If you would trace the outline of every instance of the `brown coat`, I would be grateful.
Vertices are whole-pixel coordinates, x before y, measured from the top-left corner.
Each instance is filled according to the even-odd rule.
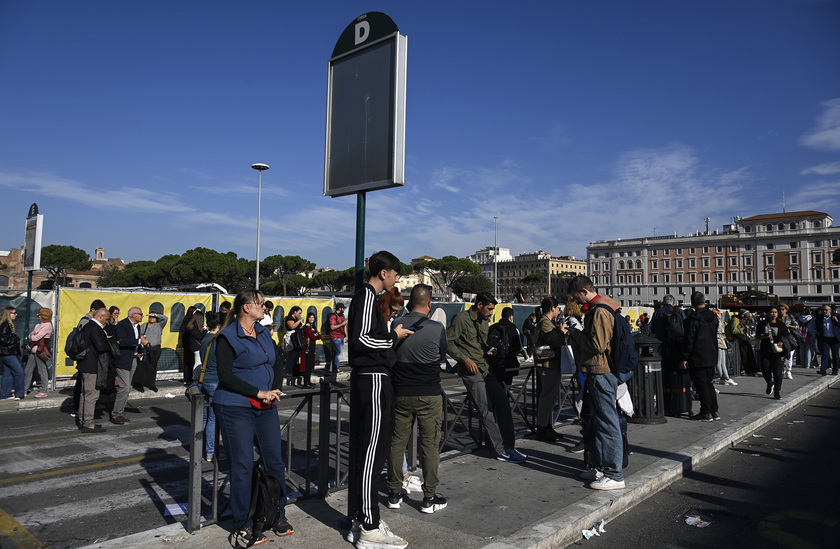
[[[601,297],[597,303],[592,302],[591,307],[584,317],[584,331],[570,331],[570,337],[580,351],[580,357],[578,361],[578,367],[583,373],[600,374],[610,373],[610,368],[607,357],[610,352],[614,333],[614,318],[612,314],[602,308],[595,308],[596,304],[605,304],[617,311],[618,303],[607,297]]]

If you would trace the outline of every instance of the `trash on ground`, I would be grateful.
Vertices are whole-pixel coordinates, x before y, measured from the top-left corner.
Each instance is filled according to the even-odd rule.
[[[753,434],[752,437],[757,438],[765,438],[765,435],[755,434]]]
[[[693,526],[700,528],[704,528],[710,525],[712,523],[704,521],[697,515],[687,515],[684,522],[688,525]]]
[[[784,439],[775,437],[771,439],[775,441],[780,441]]]
[[[588,540],[595,536],[600,536],[601,533],[605,533],[604,525],[605,527],[605,521],[602,519],[599,523],[595,525],[590,529],[586,530],[582,530],[582,534],[585,539]]]
[[[164,512],[164,516],[169,516],[186,515],[188,510],[188,503],[176,503],[174,504],[167,504]]]
[[[793,420],[792,423],[804,423],[804,420]]]
[[[165,396],[165,398],[177,398],[171,393],[167,393]]]

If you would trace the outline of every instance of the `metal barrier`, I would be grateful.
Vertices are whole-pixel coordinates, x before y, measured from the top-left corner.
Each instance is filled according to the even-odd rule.
[[[299,497],[290,497],[290,501],[312,497],[322,498],[332,491],[344,489],[349,479],[349,387],[333,385],[323,378],[317,390],[296,392],[283,400],[300,399],[300,403],[287,415],[280,417],[286,448],[286,480],[290,492],[298,491]],[[212,461],[212,494],[210,498],[211,513],[209,519],[203,519],[203,466],[202,452],[204,447],[203,414],[206,405],[202,394],[191,400],[191,425],[187,529],[190,533],[219,521],[220,472],[218,458]],[[484,427],[479,418],[477,430],[473,421],[474,408],[466,390],[443,392],[443,415],[440,450],[452,458],[459,453],[484,446]],[[514,417],[520,417],[522,421],[515,421],[519,431],[535,431],[538,400],[537,374],[534,366],[523,365],[525,376],[519,376],[507,390]],[[418,444],[416,426],[406,452],[410,470],[416,469],[418,462]],[[294,439],[298,421],[305,421],[305,434],[303,443]],[[561,393],[555,419],[562,411],[565,395]],[[217,422],[217,455],[224,443],[219,436],[219,423]],[[304,457],[302,466],[294,459],[296,454]],[[317,442],[313,441],[313,433],[317,428]],[[317,398],[317,421],[314,412],[316,407]]]

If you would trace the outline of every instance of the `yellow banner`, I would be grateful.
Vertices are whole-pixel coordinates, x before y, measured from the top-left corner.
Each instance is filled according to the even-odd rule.
[[[92,301],[99,299],[103,301],[107,307],[116,306],[121,310],[120,320],[124,319],[132,306],[141,307],[145,316],[153,306],[155,311],[161,311],[168,318],[162,339],[162,355],[158,365],[158,371],[179,370],[179,332],[187,309],[192,305],[204,310],[211,310],[212,294],[188,293],[119,292],[64,289],[60,289],[60,311],[57,336],[54,340],[54,351],[56,358],[56,375],[72,375],[76,373],[75,363],[63,353],[66,339],[82,317],[89,313]]]

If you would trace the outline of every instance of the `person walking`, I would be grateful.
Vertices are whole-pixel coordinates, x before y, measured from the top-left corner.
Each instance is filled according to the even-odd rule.
[[[719,383],[732,386],[739,385],[729,377],[726,360],[727,351],[729,347],[725,334],[725,328],[722,316],[722,312],[718,309],[713,309],[713,312],[716,316],[718,320],[717,339],[717,358],[716,371],[719,377]]]
[[[22,400],[25,396],[24,373],[20,363],[21,345],[14,323],[17,317],[17,311],[15,307],[5,307],[0,318],[0,359],[4,368],[2,372],[2,381],[0,381],[0,399]]]
[[[756,329],[756,334],[760,341],[761,370],[767,385],[765,394],[773,394],[775,399],[781,399],[780,389],[782,385],[785,353],[782,341],[788,333],[788,329],[780,319],[779,307],[774,306],[769,308],[765,319],[759,322]]]

